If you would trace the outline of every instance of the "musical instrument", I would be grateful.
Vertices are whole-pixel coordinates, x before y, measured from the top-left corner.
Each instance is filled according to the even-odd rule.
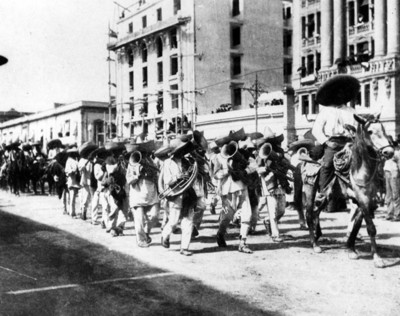
[[[239,147],[236,141],[232,141],[229,143],[224,145],[221,150],[221,155],[223,158],[228,159],[228,166],[230,166],[230,173],[232,177],[232,180],[236,181],[240,180],[246,184],[248,183],[247,173],[245,170],[249,163],[239,151]]]
[[[293,178],[286,174],[289,169],[295,172],[296,167],[290,164],[290,162],[285,158],[283,154],[277,153],[272,149],[272,145],[269,143],[264,143],[260,148],[259,153],[259,157],[265,160],[271,160],[272,163],[268,166],[266,166],[266,170],[273,172],[276,176],[294,182]]]
[[[186,164],[187,169],[183,173],[179,181],[173,185],[169,187],[159,194],[159,199],[170,198],[177,196],[185,192],[189,188],[190,188],[197,176],[198,171],[198,167],[197,162],[194,158],[189,156],[182,159],[183,161],[182,165]],[[161,182],[163,177],[159,177],[159,187],[164,187]]]
[[[142,167],[140,174],[145,178],[156,181],[155,180],[157,177],[159,171],[160,171],[152,162],[148,161],[146,154],[142,154],[142,152],[138,151],[134,151],[131,155],[129,159],[129,164],[140,164]]]

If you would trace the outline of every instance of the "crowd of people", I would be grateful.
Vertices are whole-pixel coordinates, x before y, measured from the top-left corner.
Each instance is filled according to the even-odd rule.
[[[22,145],[18,142],[2,147],[0,177],[2,187],[9,187],[14,194],[19,195],[19,191],[29,190],[31,184],[36,194],[36,182],[42,183],[47,180],[50,192],[54,187],[62,202],[64,213],[72,217],[90,221],[94,225],[101,225],[112,237],[123,236],[126,220],[133,220],[138,247],[148,247],[152,244],[151,231],[162,216],[160,245],[170,248],[171,235],[180,224],[181,234],[180,254],[191,255],[190,241],[198,235],[207,206],[214,215],[217,203],[221,204],[215,241],[219,247],[228,247],[225,238],[228,227],[233,222],[240,226],[238,251],[249,254],[253,252],[246,241],[256,228],[258,221],[262,220],[267,234],[273,242],[282,242],[278,223],[285,213],[288,195],[294,195],[294,206],[298,213],[300,228],[312,231],[313,219],[304,216],[302,183],[318,185],[320,194],[317,198],[323,198],[336,176],[349,186],[350,181],[336,171],[334,158],[351,141],[357,125],[353,109],[345,105],[360,88],[357,79],[341,76],[328,81],[317,93],[320,103],[327,106],[320,113],[308,138],[291,143],[286,151],[282,148],[283,134],[276,135],[267,125],[262,132],[246,133],[243,128],[209,142],[196,130],[159,143],[143,138],[133,139],[125,143],[109,141],[101,147],[89,142],[76,146],[64,146],[58,138],[47,143],[48,157],[41,153],[41,143]],[[400,221],[400,200],[399,189],[400,154],[396,141],[383,145],[379,151],[386,151],[383,169],[385,173],[388,211],[387,220]],[[338,82],[346,89],[351,89],[351,93],[342,100],[336,92]],[[350,215],[348,233],[352,231],[354,216]],[[260,219],[260,214],[265,214],[265,218]],[[350,82],[354,88],[348,88]]]

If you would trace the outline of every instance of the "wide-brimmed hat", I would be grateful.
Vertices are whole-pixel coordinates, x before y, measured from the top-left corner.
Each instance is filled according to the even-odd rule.
[[[118,156],[122,154],[126,149],[124,145],[124,143],[112,141],[109,141],[104,144],[105,149],[109,150],[113,155]]]
[[[27,143],[22,145],[22,150],[24,151],[28,151],[32,150],[32,146],[29,144]]]
[[[303,147],[307,149],[309,151],[313,148],[315,147],[315,143],[313,140],[309,139],[303,139],[291,143],[288,147],[288,150],[295,152],[299,151],[297,150]]]
[[[98,148],[98,146],[92,142],[90,141],[83,143],[78,149],[79,155],[83,158],[88,158],[89,154]]]
[[[195,145],[189,140],[188,139],[181,136],[175,139],[171,140],[170,145],[173,148],[170,154],[172,156],[183,156],[188,153],[194,150],[195,149]]]
[[[276,135],[276,133],[272,131],[270,127],[268,126],[267,125],[264,129],[264,136],[263,138],[269,143],[280,144],[284,140],[284,136],[285,135],[281,134]],[[261,137],[260,139],[262,139]]]
[[[165,145],[161,147],[154,152],[154,156],[162,160],[164,160],[168,158],[173,149],[173,148],[167,145]]]
[[[18,147],[21,145],[19,141],[15,141],[17,142],[14,142],[10,144],[5,146],[5,149],[8,150],[17,150],[21,149]]]
[[[90,153],[88,157],[89,160],[94,159],[96,157],[101,158],[99,159],[104,159],[108,157],[108,156],[112,156],[112,153],[103,147],[99,147]]]
[[[327,106],[331,106],[342,105],[356,98],[360,90],[360,84],[358,80],[354,77],[349,75],[336,75],[332,77],[322,84],[317,91],[316,96],[316,102],[321,105]]]
[[[243,128],[242,128],[237,131],[232,130],[232,131],[229,132],[228,136],[218,137],[220,138],[215,139],[215,143],[216,143],[218,147],[222,147],[226,144],[230,143],[232,140],[236,142],[247,139],[246,138],[246,134]]]
[[[132,140],[129,144],[125,144],[125,147],[128,154],[129,152],[129,154],[135,151],[138,151],[148,153],[152,153],[156,148],[154,140],[149,140],[151,141],[148,141],[136,143],[133,141]]]
[[[252,133],[246,133],[246,136],[252,140],[254,140],[264,137],[264,135],[262,133],[258,132],[254,132]]]
[[[240,149],[251,149],[251,148],[255,149],[256,147],[254,143],[253,142],[250,137],[247,137],[246,140],[242,141],[238,141],[240,142],[238,144]]]
[[[62,144],[61,140],[57,139],[53,139],[48,142],[47,147],[49,150],[52,149],[57,148],[61,148],[63,144]]]

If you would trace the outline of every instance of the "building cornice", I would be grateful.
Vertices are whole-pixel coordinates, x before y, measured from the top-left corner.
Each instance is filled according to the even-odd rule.
[[[108,103],[106,102],[82,101],[62,106],[58,108],[54,109],[47,110],[26,116],[14,119],[1,123],[0,124],[0,129],[6,128],[22,124],[24,124],[39,120],[46,118],[63,114],[78,110],[89,109],[108,109]]]

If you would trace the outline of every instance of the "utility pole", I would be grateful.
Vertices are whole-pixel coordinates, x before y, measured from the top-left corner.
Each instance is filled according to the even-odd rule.
[[[258,81],[258,74],[256,73],[255,83],[249,88],[243,88],[243,90],[245,90],[249,92],[252,96],[254,100],[255,116],[255,132],[258,132],[258,99],[260,94],[262,93],[266,93],[268,92],[263,84]]]

